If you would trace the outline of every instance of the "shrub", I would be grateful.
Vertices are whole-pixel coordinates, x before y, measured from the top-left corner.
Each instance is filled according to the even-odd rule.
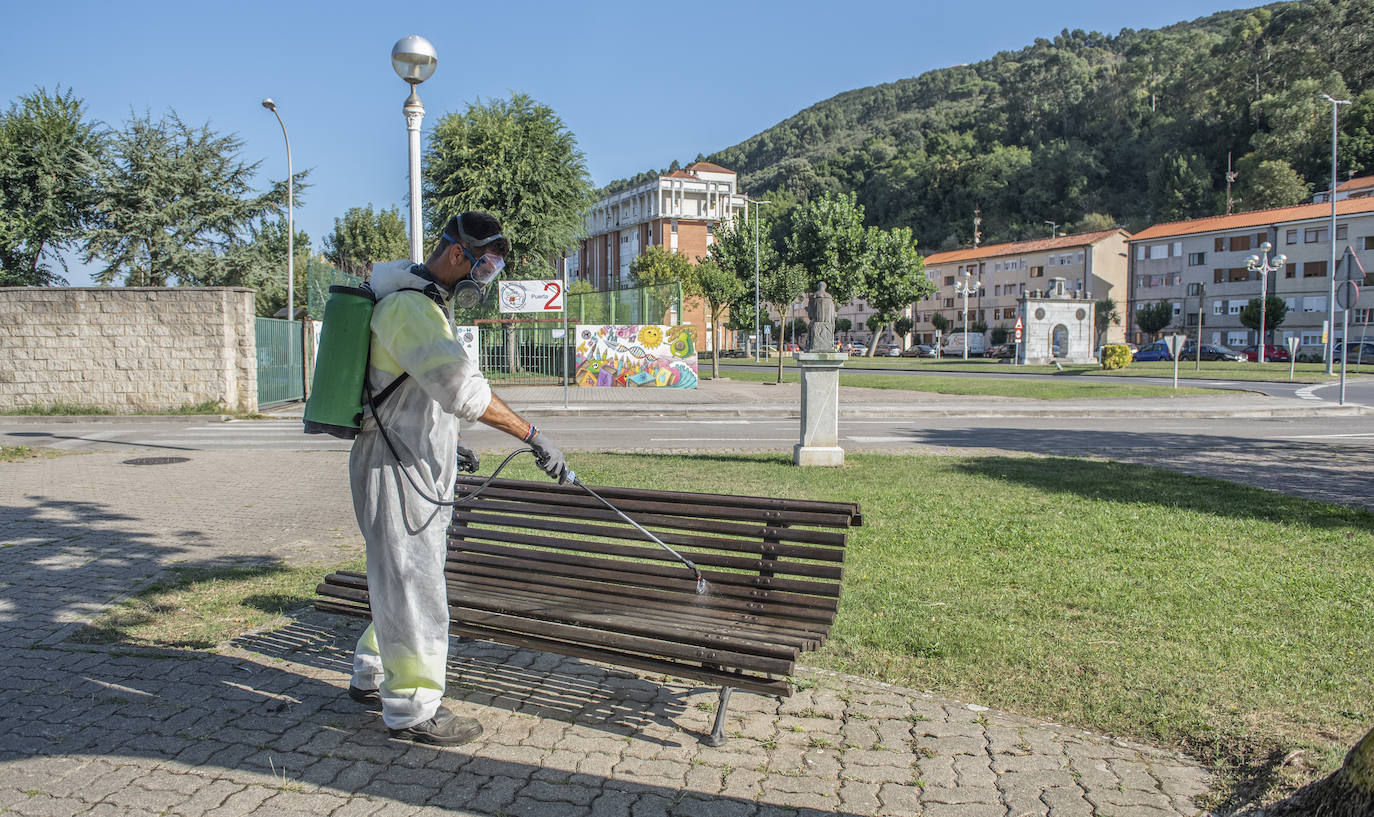
[[[1102,347],[1101,360],[1101,368],[1110,370],[1123,368],[1132,362],[1132,356],[1129,346],[1122,344],[1109,344]]]

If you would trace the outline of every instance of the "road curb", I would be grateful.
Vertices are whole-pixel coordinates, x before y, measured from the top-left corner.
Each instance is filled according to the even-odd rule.
[[[237,419],[234,415],[218,414],[178,415],[8,415],[0,416],[0,425],[15,424],[52,424],[135,423],[139,424],[184,422],[189,423],[226,422]]]
[[[1079,406],[1053,407],[1006,407],[975,409],[939,407],[880,406],[840,409],[839,416],[846,419],[924,417],[994,418],[1006,417],[1069,418],[1120,416],[1197,419],[1246,419],[1288,417],[1341,416],[1360,416],[1374,413],[1374,409],[1356,405],[1339,405],[1226,409],[1176,409],[1168,408],[1108,409],[1096,410]],[[799,409],[698,405],[662,407],[604,405],[584,406],[524,406],[512,404],[514,410],[526,417],[577,417],[603,413],[619,417],[741,417],[788,419],[800,419]]]

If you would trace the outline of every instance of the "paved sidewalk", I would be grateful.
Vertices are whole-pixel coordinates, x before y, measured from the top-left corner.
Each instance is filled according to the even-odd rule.
[[[0,810],[23,815],[532,815],[781,817],[785,815],[930,815],[934,817],[1049,815],[1190,815],[1209,782],[1205,772],[1183,757],[916,691],[814,671],[800,672],[802,690],[786,701],[738,692],[732,701],[726,746],[711,750],[697,740],[710,726],[716,690],[529,651],[456,640],[450,703],[482,720],[487,734],[470,746],[441,751],[389,740],[377,717],[346,698],[349,652],[360,623],[307,612],[290,626],[207,651],[96,649],[65,641],[73,627],[172,564],[333,563],[360,552],[340,452],[239,453],[187,452],[188,462],[154,466],[125,465],[120,454],[93,454],[0,465],[0,642],[8,647],[0,728]]]

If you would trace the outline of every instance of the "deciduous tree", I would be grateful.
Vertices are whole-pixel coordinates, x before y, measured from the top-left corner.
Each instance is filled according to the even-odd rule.
[[[865,296],[883,324],[889,324],[913,303],[928,297],[935,291],[934,285],[923,272],[923,261],[917,250],[910,228],[900,227],[889,230],[869,228],[867,240],[870,256],[866,271]],[[869,355],[875,354],[879,335],[876,329],[870,342]]]
[[[342,218],[335,218],[333,231],[324,238],[323,253],[326,259],[337,268],[352,275],[368,279],[373,263],[410,258],[409,236],[398,207],[375,211],[370,203],[365,207],[354,207],[347,210]]]
[[[1151,335],[1155,335],[1170,325],[1173,320],[1172,305],[1165,300],[1154,304],[1141,307],[1135,314],[1135,321],[1137,326],[1141,331]]]
[[[654,286],[688,281],[693,273],[692,264],[687,257],[676,252],[666,250],[657,245],[650,245],[645,252],[631,262],[630,271],[639,286]]]
[[[1286,302],[1281,298],[1270,294],[1263,303],[1265,328],[1260,333],[1261,311],[1261,299],[1257,297],[1249,300],[1240,313],[1239,319],[1243,326],[1256,331],[1264,338],[1264,343],[1268,343],[1273,331],[1285,321],[1288,310]]]
[[[729,307],[744,291],[744,283],[730,270],[723,267],[713,258],[708,257],[700,261],[692,270],[692,275],[684,283],[684,291],[691,296],[700,297],[706,305],[712,332],[717,333],[721,323],[722,316]],[[713,334],[711,341],[712,377],[719,377],[719,347],[718,334]]]
[[[864,293],[869,283],[868,278],[872,251],[868,231],[863,227],[864,209],[857,203],[855,193],[834,195],[829,194],[803,204],[792,214],[790,234],[786,237],[786,260],[805,269],[809,277],[808,291],[814,291],[818,282],[825,281],[829,293],[838,304],[845,304]]]

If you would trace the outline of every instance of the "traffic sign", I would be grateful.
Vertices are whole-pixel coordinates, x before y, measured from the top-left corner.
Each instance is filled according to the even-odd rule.
[[[1020,343],[1023,337],[1023,331],[1018,321],[1018,325],[1014,328],[1014,338],[1015,342]]]
[[[1286,343],[1291,357],[1295,357],[1297,353],[1297,350],[1300,344],[1300,337],[1295,335],[1286,338]]]
[[[1023,329],[1023,322],[1022,318],[1019,314],[1016,320],[1015,327],[1016,331],[1019,332]]]
[[[1336,283],[1336,302],[1339,307],[1346,310],[1353,308],[1358,301],[1359,297],[1359,290],[1357,284],[1352,280],[1346,280]]]

